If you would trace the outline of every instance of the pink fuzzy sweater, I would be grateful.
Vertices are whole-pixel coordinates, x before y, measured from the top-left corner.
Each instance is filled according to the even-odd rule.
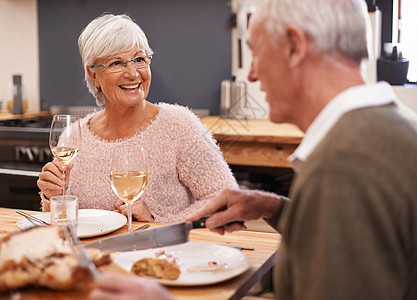
[[[82,131],[82,142],[78,156],[74,160],[74,165],[70,176],[69,193],[78,196],[80,208],[89,208],[111,210],[115,209],[115,204],[118,198],[112,190],[110,184],[109,176],[112,148],[123,145],[135,145],[144,147],[147,157],[148,185],[143,195],[138,201],[143,201],[154,217],[156,222],[175,222],[184,220],[185,216],[198,210],[214,197],[216,193],[224,187],[237,188],[237,183],[213,138],[211,133],[192,112],[182,106],[159,103],[160,112],[153,122],[144,130],[129,138],[111,142],[100,139],[91,132],[88,126],[89,121],[95,114],[91,114],[82,119],[81,123]]]

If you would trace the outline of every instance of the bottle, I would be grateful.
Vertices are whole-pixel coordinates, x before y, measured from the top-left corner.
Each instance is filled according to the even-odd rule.
[[[11,113],[15,114],[20,115],[27,111],[28,105],[26,97],[25,89],[22,83],[22,75],[13,75],[13,79],[8,89],[7,96],[6,100],[4,104],[4,109]]]
[[[22,90],[22,76],[20,75],[13,75],[13,111],[12,109],[13,114],[18,115],[22,115],[23,113],[23,102],[22,97],[23,99]]]
[[[231,100],[231,81],[229,80],[223,80],[221,83],[221,98],[220,113],[221,117],[227,118],[229,117],[229,113]]]

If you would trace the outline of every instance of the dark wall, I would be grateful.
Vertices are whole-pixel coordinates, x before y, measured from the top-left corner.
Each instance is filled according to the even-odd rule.
[[[375,9],[380,9],[382,17],[381,40],[381,53],[378,55],[384,55],[383,51],[383,47],[384,43],[392,43],[392,31],[393,9],[393,0],[366,0],[368,7],[368,11],[375,11]]]
[[[162,101],[172,103],[177,103],[197,109],[209,109],[212,114],[219,114],[220,81],[231,76],[231,33],[230,20],[231,10],[227,0],[154,0],[150,1],[136,0],[67,0],[63,1],[49,0],[38,0],[40,55],[40,86],[42,107],[54,105],[96,105],[84,82],[84,74],[77,46],[78,36],[89,21],[105,12],[128,14],[137,21],[147,35],[150,45],[156,53],[151,66],[153,78],[148,100],[155,102]]]
[[[393,7],[393,0],[376,0],[376,3],[378,7],[381,11],[382,17],[382,32],[381,51],[381,55],[384,55],[383,51],[383,47],[384,43],[391,43],[392,41],[392,33]]]

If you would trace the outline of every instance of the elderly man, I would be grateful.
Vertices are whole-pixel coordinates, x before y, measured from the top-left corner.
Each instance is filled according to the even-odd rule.
[[[253,55],[252,67],[248,76],[251,81],[260,81],[270,107],[270,119],[274,122],[291,122],[305,132],[305,137],[291,158],[296,174],[290,193],[290,200],[271,193],[257,191],[223,190],[217,199],[189,219],[193,220],[209,214],[206,226],[220,233],[245,228],[239,222],[224,226],[227,222],[264,218],[283,235],[275,271],[276,292],[279,299],[417,299],[417,116],[398,103],[390,86],[385,83],[367,85],[361,75],[361,62],[368,58],[367,42],[368,22],[365,1],[359,0],[265,0],[250,20],[248,43]]]

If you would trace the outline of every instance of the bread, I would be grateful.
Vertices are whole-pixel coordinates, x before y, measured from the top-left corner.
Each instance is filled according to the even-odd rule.
[[[150,257],[144,258],[134,263],[131,269],[131,272],[139,276],[148,276],[160,279],[165,279],[174,280],[179,277],[181,272],[178,264],[177,263],[176,259],[171,256],[166,254],[162,251],[156,254],[155,257]]]
[[[61,228],[56,226],[39,226],[12,233],[0,240],[0,292],[10,291],[29,286],[37,286],[57,290],[63,290],[72,289],[76,287],[80,284],[89,280],[91,275],[87,269],[79,265],[78,261],[73,255],[68,241],[66,241]],[[110,259],[109,255],[104,255],[98,251],[92,250],[93,259],[102,263],[108,263]]]

